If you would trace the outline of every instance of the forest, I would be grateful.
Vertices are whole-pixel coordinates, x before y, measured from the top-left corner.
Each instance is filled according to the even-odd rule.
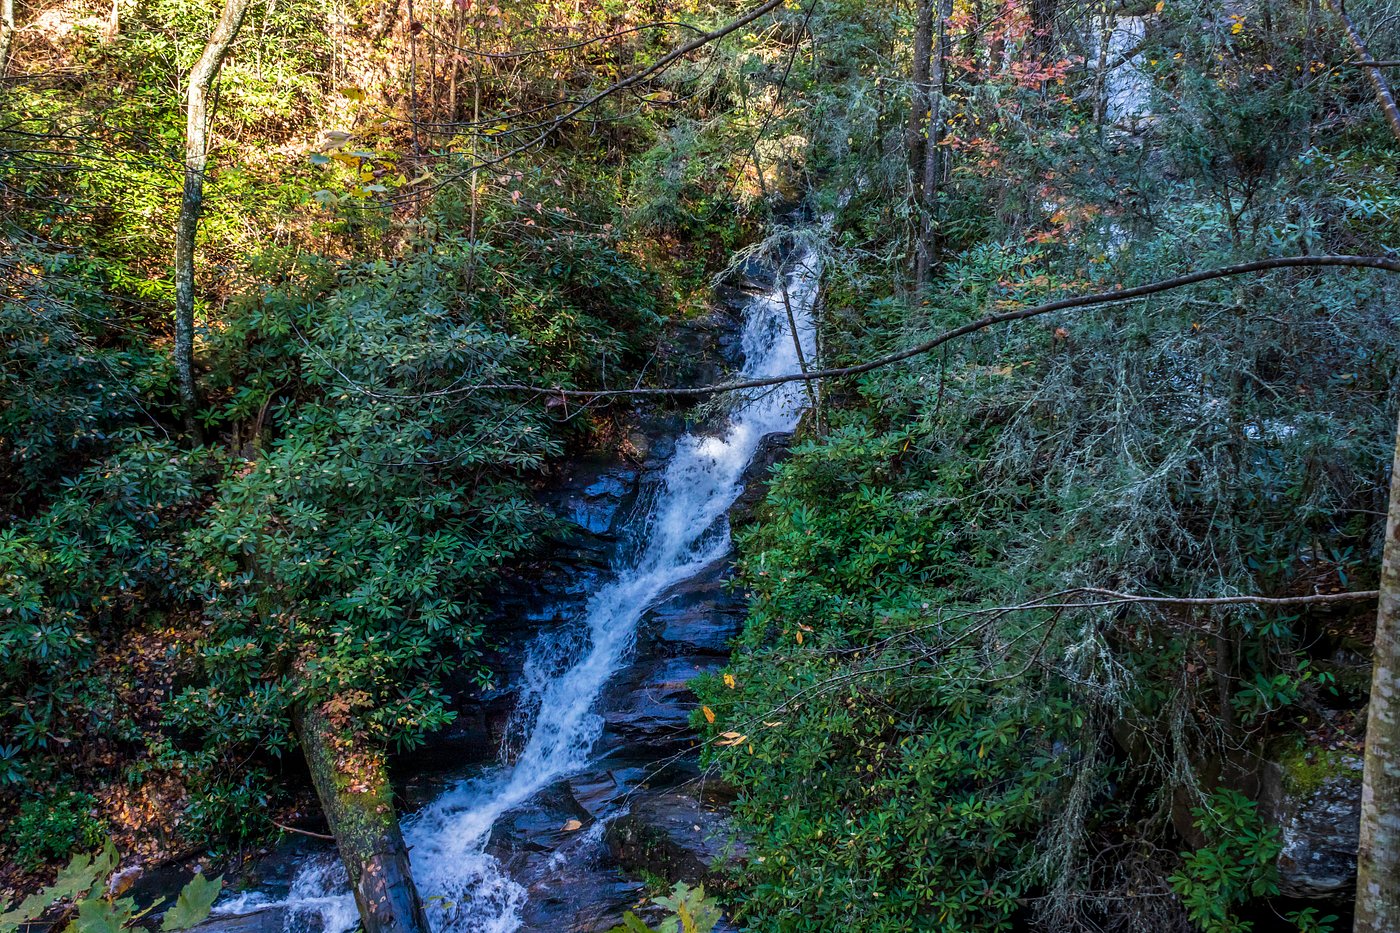
[[[515,933],[1400,933],[1400,3],[1360,0],[0,0],[0,933]]]

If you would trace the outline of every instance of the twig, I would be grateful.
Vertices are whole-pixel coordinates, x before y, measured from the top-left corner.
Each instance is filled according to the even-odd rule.
[[[275,820],[269,820],[273,825],[286,832],[298,834],[321,840],[331,841],[335,841],[335,836],[311,831],[285,825]]]

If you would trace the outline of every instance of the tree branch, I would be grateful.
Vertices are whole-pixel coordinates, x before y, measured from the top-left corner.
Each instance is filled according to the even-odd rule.
[[[488,390],[535,393],[539,395],[561,397],[686,397],[707,396],[731,391],[770,387],[787,383],[855,376],[925,354],[948,342],[999,324],[1024,320],[1055,312],[1131,300],[1203,282],[1285,268],[1370,268],[1400,274],[1400,260],[1374,256],[1322,255],[1282,257],[1259,260],[1190,273],[1134,287],[1061,299],[1018,310],[988,315],[948,331],[912,347],[856,365],[694,387],[610,389],[568,389],[516,383],[486,384],[447,390],[443,394]]]
[[[550,122],[532,139],[499,155],[449,175],[425,190],[436,190],[477,170],[497,164],[541,146],[567,122],[609,97],[631,88],[665,69],[683,57],[746,26],[765,15],[781,7],[787,0],[768,0],[748,13],[671,51],[646,68],[615,83],[579,102]],[[414,197],[425,193],[421,190],[414,193]]]

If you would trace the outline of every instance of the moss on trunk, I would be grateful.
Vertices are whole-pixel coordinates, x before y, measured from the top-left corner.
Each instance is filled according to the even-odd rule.
[[[429,933],[421,901],[411,874],[408,856],[394,807],[384,754],[368,748],[328,710],[335,704],[297,710],[294,723],[322,806],[337,843],[366,933]]]

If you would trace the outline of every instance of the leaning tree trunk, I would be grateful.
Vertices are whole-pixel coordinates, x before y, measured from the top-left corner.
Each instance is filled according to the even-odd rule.
[[[175,281],[176,303],[174,353],[183,416],[188,430],[195,430],[194,416],[197,405],[193,358],[195,286],[194,260],[196,236],[203,205],[203,190],[207,161],[210,116],[209,101],[213,85],[247,14],[251,0],[226,0],[225,6],[200,58],[191,71],[188,82],[186,139],[183,193],[177,225],[175,248]]]
[[[366,933],[429,933],[419,894],[412,878],[407,850],[396,816],[384,756],[358,747],[345,729],[337,727],[320,708],[303,708],[294,713],[294,723],[321,805],[336,841]]]
[[[1374,90],[1379,105],[1389,125],[1396,137],[1400,141],[1400,111],[1380,65],[1364,66]],[[1345,10],[1344,4],[1336,0],[1328,0],[1329,5],[1341,22],[1347,34],[1349,42],[1361,61],[1366,62],[1373,60],[1360,33]]]
[[[1392,467],[1388,513],[1381,571],[1378,614],[1373,653],[1372,687],[1369,700],[1362,793],[1354,933],[1393,933],[1400,928],[1400,429],[1397,429],[1395,457]]]

